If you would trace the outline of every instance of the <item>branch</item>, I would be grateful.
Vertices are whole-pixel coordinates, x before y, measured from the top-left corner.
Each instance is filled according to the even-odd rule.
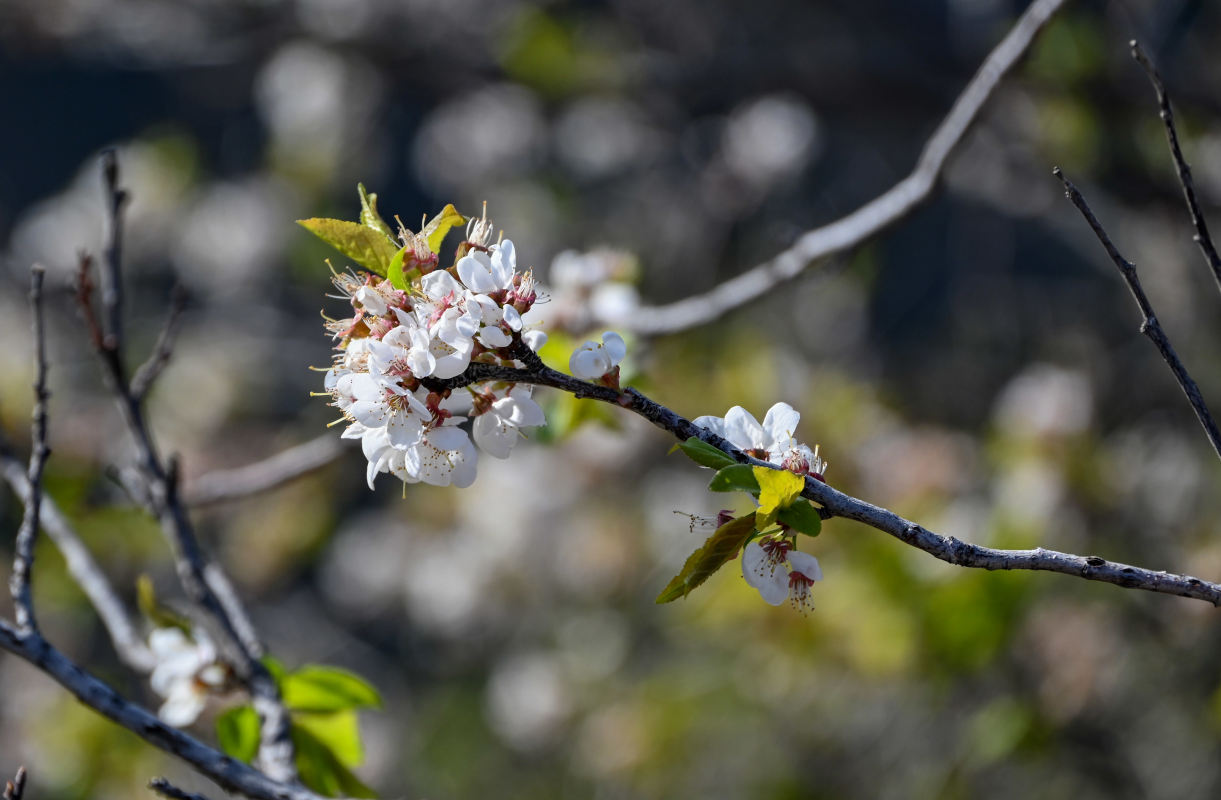
[[[27,476],[29,490],[22,521],[16,537],[14,561],[10,584],[18,629],[24,631],[37,631],[37,626],[34,611],[30,580],[34,556],[34,546],[40,525],[41,483],[49,448],[47,444],[48,401],[49,395],[46,385],[47,368],[43,297],[42,291],[45,271],[39,264],[31,269],[30,299],[33,310],[33,327],[36,355],[35,404],[33,413],[32,444]]]
[[[187,295],[186,290],[178,283],[171,291],[171,305],[168,317],[148,360],[137,369],[131,383],[131,392],[138,400],[143,400],[162,371],[169,363],[180,317],[186,305]]]
[[[905,217],[929,198],[936,187],[949,156],[955,150],[1006,73],[1020,60],[1039,32],[1066,0],[1034,0],[999,44],[991,52],[926,143],[913,171],[893,187],[847,216],[803,234],[794,245],[768,261],[705,292],[669,304],[637,309],[621,327],[645,336],[673,333],[713,321],[730,311],[755,300],[777,286],[800,275],[810,263],[853,249]]]
[[[51,677],[83,703],[156,747],[181,759],[226,790],[257,800],[320,800],[319,796],[296,784],[279,781],[202,743],[188,734],[163,722],[150,712],[123,698],[112,688],[78,666],[35,632],[22,633],[0,619],[0,647],[24,659]]]
[[[1199,246],[1212,273],[1219,291],[1221,291],[1221,259],[1213,243],[1195,193],[1191,171],[1182,153],[1168,95],[1160,76],[1155,67],[1140,47],[1136,40],[1131,40],[1130,45],[1132,56],[1144,69],[1156,92],[1161,118],[1165,126],[1168,142],[1190,216],[1196,231],[1193,239]]]
[[[138,672],[149,673],[155,665],[155,658],[138,632],[138,627],[131,618],[105,575],[65,516],[52,500],[45,495],[41,497],[40,520],[42,529],[54,543],[64,558],[69,573],[87,596],[107,630],[120,659]],[[31,487],[23,465],[7,450],[7,444],[0,440],[0,472],[21,501],[28,505],[31,500]]]
[[[823,482],[807,477],[802,496],[823,506],[823,518],[838,517],[859,521],[950,564],[971,568],[1050,571],[1131,588],[1198,599],[1221,606],[1221,583],[1212,583],[1188,576],[1149,570],[1091,556],[1082,556],[1039,548],[1032,550],[1002,550],[974,545],[933,532],[892,512],[838,491]],[[576,396],[609,403],[636,413],[682,441],[694,436],[714,446],[741,463],[780,469],[777,465],[750,457],[724,439],[629,387],[621,390],[583,381],[545,366],[536,358],[524,369],[477,363],[471,364],[463,375],[443,381],[423,382],[433,391],[491,380],[548,386],[566,391]]]
[[[178,474],[176,461],[162,462],[143,411],[143,397],[135,391],[124,366],[122,328],[118,315],[123,303],[120,260],[121,214],[127,195],[118,185],[118,168],[112,150],[103,156],[103,172],[108,193],[106,225],[109,237],[103,274],[102,305],[105,325],[99,338],[97,322],[91,307],[90,260],[82,254],[77,296],[93,341],[102,345],[97,350],[121,413],[135,445],[138,464],[148,488],[149,510],[159,521],[174,554],[178,577],[189,598],[214,621],[220,644],[247,690],[262,722],[258,763],[272,779],[286,781],[296,779],[289,715],[281,700],[276,682],[260,659],[264,651],[249,617],[223,573],[205,557],[178,491]]]
[[[266,459],[238,468],[209,472],[192,481],[186,490],[186,503],[193,508],[226,502],[269,491],[328,464],[343,452],[342,442],[329,433],[302,444],[292,447]]]
[[[188,792],[179,788],[171,783],[165,777],[158,777],[150,780],[148,787],[156,793],[171,800],[208,800],[208,798],[200,794]]]
[[[22,766],[18,768],[13,781],[7,781],[2,796],[4,800],[22,800],[27,776],[26,767]]]
[[[1150,302],[1145,294],[1137,276],[1134,264],[1124,259],[1110,239],[1079,191],[1063,174],[1057,166],[1053,171],[1065,187],[1066,195],[1082,214],[1124,279],[1142,315],[1141,332],[1151,340],[1172,372],[1190,403],[1215,452],[1221,459],[1221,434],[1204,401],[1198,386],[1188,373],[1159,323]]]

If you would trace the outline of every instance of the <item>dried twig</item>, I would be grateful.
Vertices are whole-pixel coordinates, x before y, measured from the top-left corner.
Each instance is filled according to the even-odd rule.
[[[277,685],[261,659],[262,647],[246,612],[234,592],[229,591],[223,602],[213,587],[229,584],[204,554],[179,493],[176,464],[162,461],[143,411],[143,397],[135,392],[124,364],[122,330],[119,312],[123,304],[121,273],[121,213],[127,196],[118,183],[118,165],[112,151],[103,156],[108,236],[102,291],[103,327],[99,338],[96,319],[92,312],[88,257],[82,256],[77,295],[94,343],[101,341],[98,352],[117,403],[136,448],[138,465],[148,489],[149,511],[158,519],[173,551],[180,582],[193,603],[212,618],[222,646],[241,681],[250,692],[253,704],[263,723],[258,763],[273,780],[288,781],[296,778],[288,714],[281,702]]]
[[[156,793],[171,800],[209,800],[206,796],[199,794],[185,791],[172,784],[165,777],[159,777],[150,780],[148,787]]]
[[[1135,266],[1121,255],[1077,188],[1064,175],[1057,166],[1052,172],[1062,181],[1066,191],[1066,195],[1081,213],[1121,274],[1142,314],[1141,333],[1145,334],[1154,344],[1186,395],[1215,452],[1221,459],[1221,433],[1207,407],[1198,386],[1188,373],[1163,330],[1137,276]]]
[[[162,371],[169,363],[180,317],[186,306],[187,296],[186,290],[178,283],[171,291],[171,304],[168,317],[148,360],[137,369],[131,382],[131,392],[138,400],[143,400]]]
[[[732,310],[753,301],[784,282],[797,277],[811,263],[852,249],[904,218],[932,195],[949,156],[957,147],[1006,73],[1019,61],[1044,25],[1061,7],[1065,0],[1034,0],[1001,42],[994,48],[925,145],[916,166],[907,177],[870,202],[842,218],[803,234],[795,244],[770,260],[707,291],[669,304],[637,309],[622,326],[643,335],[657,335],[677,332],[713,321]]]
[[[37,624],[34,612],[30,579],[34,556],[34,546],[40,526],[40,508],[42,496],[42,477],[49,451],[47,441],[48,401],[49,395],[46,384],[47,370],[43,296],[42,290],[45,272],[41,266],[35,265],[32,270],[30,298],[33,311],[33,327],[36,355],[35,403],[33,415],[31,452],[27,474],[28,500],[25,504],[23,519],[16,538],[14,561],[10,584],[16,623],[20,631],[37,631]]]
[[[1165,126],[1168,142],[1192,223],[1196,231],[1193,239],[1199,246],[1212,273],[1219,291],[1221,291],[1221,259],[1214,245],[1196,196],[1191,171],[1182,153],[1169,98],[1158,71],[1136,41],[1132,40],[1130,45],[1132,56],[1144,69],[1156,92],[1161,118]]]
[[[22,766],[18,768],[13,781],[6,781],[5,787],[2,796],[4,800],[21,800],[23,796],[27,775],[26,767]]]

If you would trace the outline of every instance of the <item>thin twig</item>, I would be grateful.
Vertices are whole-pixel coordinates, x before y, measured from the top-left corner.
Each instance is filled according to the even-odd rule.
[[[293,782],[275,780],[264,773],[208,746],[186,733],[163,722],[150,712],[122,697],[111,687],[77,665],[35,632],[22,633],[0,619],[0,647],[27,661],[61,685],[87,706],[139,736],[152,745],[182,760],[227,791],[258,800],[320,800],[318,795]]]
[[[1132,56],[1144,69],[1156,92],[1161,118],[1165,126],[1168,142],[1192,223],[1196,231],[1193,239],[1199,246],[1212,273],[1219,291],[1221,291],[1221,261],[1208,230],[1206,221],[1197,199],[1191,171],[1182,153],[1169,98],[1158,71],[1136,41],[1132,40],[1130,44]]]
[[[3,800],[22,800],[27,777],[27,772],[25,766],[20,766],[17,771],[13,780],[6,782],[3,794]]]
[[[37,624],[34,611],[30,579],[34,558],[34,547],[40,526],[40,508],[42,497],[42,476],[50,451],[47,443],[48,405],[46,343],[42,284],[46,273],[41,265],[35,265],[31,271],[31,283],[30,300],[33,311],[33,327],[35,343],[36,378],[34,385],[35,402],[33,414],[31,452],[27,474],[29,490],[22,521],[16,539],[14,561],[10,584],[16,623],[20,631],[37,631]]]
[[[102,280],[103,332],[103,342],[107,348],[116,352],[120,351],[123,338],[122,319],[123,293],[121,281],[122,246],[122,217],[129,196],[119,185],[119,172],[117,155],[114,149],[107,149],[101,154],[106,206],[105,227],[104,265],[101,271]]]
[[[206,796],[192,792],[188,792],[179,788],[171,783],[164,776],[151,779],[147,787],[158,794],[171,800],[209,800]]]
[[[49,496],[44,493],[41,498],[40,515],[41,527],[63,556],[69,573],[91,602],[107,631],[120,659],[138,672],[149,673],[155,665],[155,658],[138,632],[138,627],[131,617],[106,576],[66,517]],[[31,495],[29,480],[24,467],[9,450],[6,442],[0,439],[0,473],[23,503],[29,503]]]
[[[288,712],[282,704],[275,680],[261,660],[262,648],[248,615],[233,591],[222,601],[213,588],[213,584],[227,585],[227,580],[208,579],[209,574],[220,570],[205,556],[179,492],[176,463],[163,463],[144,413],[142,397],[135,393],[124,364],[122,329],[116,314],[123,304],[121,273],[121,214],[127,195],[118,185],[117,163],[112,151],[103,157],[104,178],[109,194],[106,205],[109,240],[103,273],[102,307],[105,312],[102,345],[97,352],[106,370],[107,378],[136,449],[138,466],[148,487],[149,511],[158,519],[172,549],[179,580],[191,601],[214,620],[220,643],[235,672],[251,694],[252,702],[262,721],[258,763],[273,780],[290,781],[296,778]],[[93,340],[95,323],[90,306],[89,260],[82,256],[77,295]]]
[[[235,500],[269,491],[328,464],[343,452],[342,442],[329,432],[302,444],[291,447],[269,458],[242,467],[214,471],[205,474],[188,483],[185,500],[189,506],[198,507]]]
[[[1187,371],[1160,325],[1153,308],[1139,281],[1134,264],[1126,260],[1119,252],[1077,188],[1063,174],[1057,166],[1052,172],[1065,186],[1066,195],[1082,214],[1125,281],[1142,315],[1141,332],[1151,340],[1172,372],[1190,403],[1215,452],[1221,459],[1221,433],[1207,407],[1198,386]]]
[[[1032,550],[1002,550],[975,545],[935,533],[892,512],[840,492],[818,480],[807,477],[802,496],[823,506],[824,518],[839,517],[855,520],[888,534],[939,559],[958,566],[996,570],[1043,570],[1149,591],[1199,599],[1221,607],[1221,584],[1183,575],[1160,572],[1109,561],[1096,556],[1082,556],[1039,548]],[[632,388],[617,389],[586,382],[544,366],[535,356],[524,369],[477,363],[471,364],[463,375],[447,380],[423,381],[433,392],[490,380],[549,386],[583,398],[598,400],[630,410],[683,441],[693,436],[703,440],[740,462],[777,469],[776,465],[750,457],[721,437],[697,425]]]
[[[870,202],[842,218],[803,234],[796,243],[770,260],[716,286],[712,290],[668,304],[637,309],[621,327],[643,335],[657,335],[677,332],[713,321],[802,273],[811,263],[854,248],[905,217],[932,195],[950,154],[955,150],[1007,72],[1020,60],[1044,25],[1066,0],[1035,0],[990,54],[956,100],[952,108],[928,140],[914,169],[907,177]]]
[[[180,318],[186,306],[187,296],[186,290],[180,284],[176,284],[171,292],[170,310],[164,327],[159,335],[153,351],[148,360],[137,369],[131,382],[131,392],[139,400],[143,400],[154,383],[171,359],[173,346]]]

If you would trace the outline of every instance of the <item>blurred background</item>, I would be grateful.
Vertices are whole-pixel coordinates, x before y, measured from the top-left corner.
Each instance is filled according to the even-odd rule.
[[[292,222],[306,216],[356,217],[358,180],[410,226],[448,201],[473,214],[481,203],[553,291],[553,320],[591,293],[602,318],[702,291],[782,250],[802,231],[851,211],[908,173],[932,127],[1026,3],[991,0],[493,2],[489,0],[5,0],[0,17],[0,300],[0,422],[25,451],[32,371],[25,294],[31,262],[49,268],[53,397],[48,485],[129,599],[142,572],[173,597],[173,571],[157,531],[105,473],[130,455],[67,290],[78,249],[100,249],[99,149],[117,145],[128,190],[127,271],[133,361],[152,346],[176,281],[192,292],[176,354],[150,401],[162,448],[182,453],[186,477],[251,462],[317,436],[335,413],[311,392],[331,354],[317,311],[338,314],[323,258],[344,261]],[[1216,611],[1204,604],[1046,574],[995,574],[952,568],[859,524],[833,520],[805,547],[823,564],[813,615],[766,606],[732,565],[684,601],[656,607],[652,600],[706,534],[675,511],[712,516],[725,501],[657,429],[538,392],[553,423],[503,462],[484,456],[473,489],[366,487],[359,448],[285,488],[197,513],[201,534],[237,580],[273,653],[288,665],[328,662],[361,672],[384,693],[385,711],[363,715],[365,781],[391,797],[440,798],[1202,797],[1221,795],[1221,646]],[[832,485],[973,543],[1060,549],[1221,579],[1221,470],[1109,262],[1050,174],[1056,164],[1076,181],[1142,277],[1164,326],[1215,409],[1221,410],[1221,300],[1194,246],[1149,84],[1126,50],[1138,37],[1164,72],[1205,209],[1221,227],[1221,6],[1192,0],[1071,2],[994,97],[928,206],[848,258],[822,267],[715,324],[629,346],[633,382],[687,417],[788,401],[804,415],[798,438],[822,445]],[[26,663],[0,655],[0,773],[28,764],[36,800],[141,797],[153,773],[215,795],[217,790],[81,706]],[[125,671],[52,547],[39,550],[35,589],[51,640],[135,699],[156,706],[145,682]],[[5,559],[22,510],[7,492],[0,501]],[[612,285],[581,287],[581,276],[606,274]],[[194,731],[209,739],[217,702]]]

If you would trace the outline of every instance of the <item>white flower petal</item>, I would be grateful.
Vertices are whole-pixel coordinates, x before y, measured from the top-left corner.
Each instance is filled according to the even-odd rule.
[[[508,424],[494,413],[490,412],[476,417],[472,425],[472,434],[475,442],[483,451],[496,458],[504,459],[509,457],[517,437],[517,428]]]
[[[791,442],[800,419],[800,414],[785,402],[775,403],[767,412],[762,426],[769,438],[768,444],[770,449],[772,445],[783,446],[787,445]]]
[[[798,551],[792,551],[788,556],[789,563],[793,572],[798,572],[813,581],[818,581],[822,579],[822,572],[817,559],[811,555]]]
[[[622,337],[618,333],[611,331],[603,333],[602,340],[603,346],[608,354],[612,367],[618,365],[626,355],[626,345]]]

